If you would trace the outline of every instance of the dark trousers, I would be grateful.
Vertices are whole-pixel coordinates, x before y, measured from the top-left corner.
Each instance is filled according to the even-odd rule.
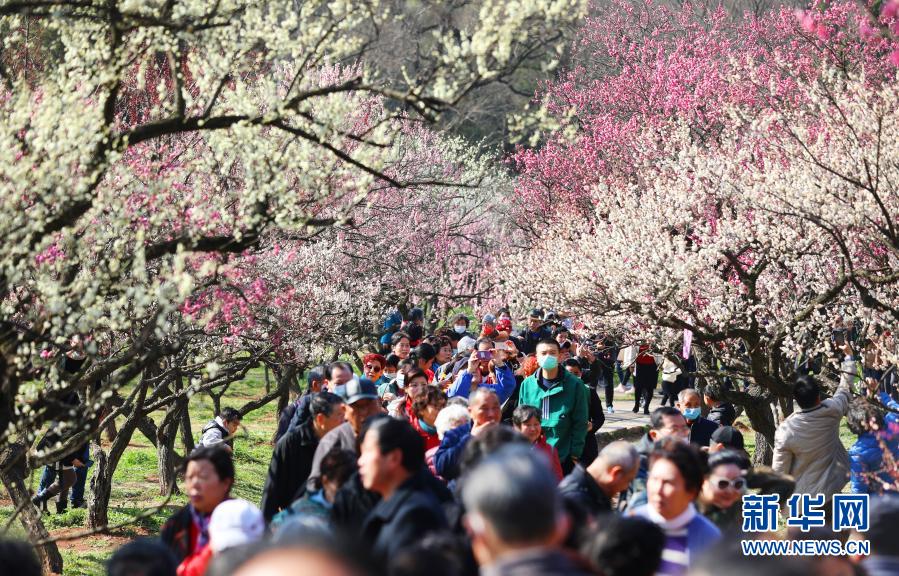
[[[82,502],[83,503],[88,471],[93,462],[89,458],[89,448],[86,446],[84,451],[79,458],[86,465],[75,469],[76,477],[75,483],[72,485],[70,499],[73,505],[77,505]],[[58,464],[44,466],[39,483],[38,492],[40,494],[46,492],[56,479],[57,475]]]
[[[644,413],[648,413],[649,409],[649,404],[651,400],[654,387],[650,387],[647,383],[642,383],[638,380],[635,379],[634,387],[635,399],[634,411],[639,411],[641,400],[645,401]]]
[[[636,364],[636,373],[634,377],[635,404],[634,411],[639,410],[641,400],[645,398],[645,404],[644,413],[648,414],[650,401],[657,382],[658,373],[655,363],[651,364]]]
[[[661,406],[665,406],[667,401],[671,403],[669,405],[673,407],[678,393],[677,387],[677,382],[668,382],[663,380],[661,386],[662,393]]]
[[[601,371],[597,385],[604,388],[606,406],[613,406],[614,386],[614,374],[613,370],[609,369]]]
[[[626,386],[631,376],[631,373],[629,369],[623,367],[621,362],[616,361],[615,366],[618,376],[619,382],[622,386]]]
[[[62,467],[57,472],[57,478],[44,492],[40,494],[42,500],[47,501],[54,497],[57,497],[57,509],[65,509],[67,504],[67,499],[69,490],[75,483],[77,478],[76,469],[68,467]]]

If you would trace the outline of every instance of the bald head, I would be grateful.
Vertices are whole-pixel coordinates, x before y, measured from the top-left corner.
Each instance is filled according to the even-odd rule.
[[[626,489],[636,476],[639,470],[640,458],[638,451],[631,443],[624,441],[615,441],[604,447],[592,464],[587,468],[587,472],[596,482],[604,493],[610,498]]]
[[[479,387],[469,396],[469,412],[473,426],[482,426],[493,423],[499,423],[501,416],[501,406],[497,394],[491,389],[484,387]]]
[[[611,443],[603,448],[597,458],[602,466],[607,469],[618,466],[628,473],[634,472],[639,466],[640,461],[638,452],[634,445],[628,442],[619,440]]]

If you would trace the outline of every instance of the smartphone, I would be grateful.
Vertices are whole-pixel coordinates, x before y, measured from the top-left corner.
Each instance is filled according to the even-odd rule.
[[[485,350],[483,351],[478,351],[477,354],[477,358],[482,361],[488,361],[492,359],[492,352],[489,350]]]

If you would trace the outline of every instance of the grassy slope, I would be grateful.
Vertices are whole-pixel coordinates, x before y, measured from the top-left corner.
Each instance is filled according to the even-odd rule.
[[[156,451],[150,442],[137,431],[115,472],[110,509],[110,524],[126,522],[145,509],[161,504],[165,498],[159,494]],[[246,416],[243,422],[245,432],[239,432],[234,445],[237,477],[233,495],[259,503],[272,448],[271,438],[276,426],[276,403],[270,404]],[[64,559],[64,575],[104,575],[103,563],[112,550],[126,541],[137,536],[158,534],[160,528],[171,512],[185,503],[184,495],[176,495],[165,508],[138,523],[116,531],[114,536],[97,535],[71,542],[61,542],[60,546]],[[238,406],[264,393],[264,372],[260,369],[251,372],[245,380],[231,386],[222,405]],[[44,522],[53,534],[64,534],[84,530],[85,510],[70,510],[62,515],[44,515]],[[195,439],[203,425],[211,418],[213,411],[212,404],[208,397],[198,396],[191,399],[189,410]],[[0,486],[0,525],[5,524],[13,509],[5,492]],[[10,531],[16,535],[22,535],[20,525],[16,521]],[[36,488],[39,478],[39,470],[31,478],[32,488]],[[159,421],[160,415],[154,414],[154,420]]]

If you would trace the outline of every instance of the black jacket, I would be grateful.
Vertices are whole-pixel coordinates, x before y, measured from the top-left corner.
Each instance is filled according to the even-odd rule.
[[[296,413],[299,402],[298,400],[288,404],[280,413],[278,425],[274,440],[276,444],[287,432]]]
[[[571,553],[543,548],[532,550],[525,550],[517,553],[505,555],[498,562],[481,568],[481,576],[576,576],[592,574],[597,574],[584,560]]]
[[[711,410],[707,416],[707,419],[721,426],[731,426],[736,418],[736,412],[734,406],[729,403],[723,402]]]
[[[418,474],[411,477],[396,490],[389,500],[381,500],[368,515],[362,526],[362,541],[370,547],[372,558],[380,565],[384,565],[399,552],[408,548],[430,532],[448,532],[448,526],[443,508],[426,483],[422,475]]]
[[[693,444],[701,447],[709,445],[712,435],[719,426],[718,424],[700,416],[690,427],[690,442]]]
[[[260,506],[268,523],[279,510],[288,508],[306,482],[311,472],[314,454],[319,443],[319,439],[315,432],[312,420],[308,420],[289,432],[277,443],[272,456]]]
[[[559,492],[564,498],[575,502],[595,517],[612,511],[611,501],[582,465],[577,465],[568,476],[563,479],[559,486]]]
[[[355,472],[345,484],[336,493],[331,513],[331,520],[335,530],[347,539],[357,538],[359,529],[366,518],[380,500],[380,495],[364,488],[359,473]]]
[[[193,522],[188,506],[184,506],[173,514],[165,523],[161,528],[160,537],[161,541],[170,548],[179,564],[187,557],[193,553],[191,546],[191,526]]]

